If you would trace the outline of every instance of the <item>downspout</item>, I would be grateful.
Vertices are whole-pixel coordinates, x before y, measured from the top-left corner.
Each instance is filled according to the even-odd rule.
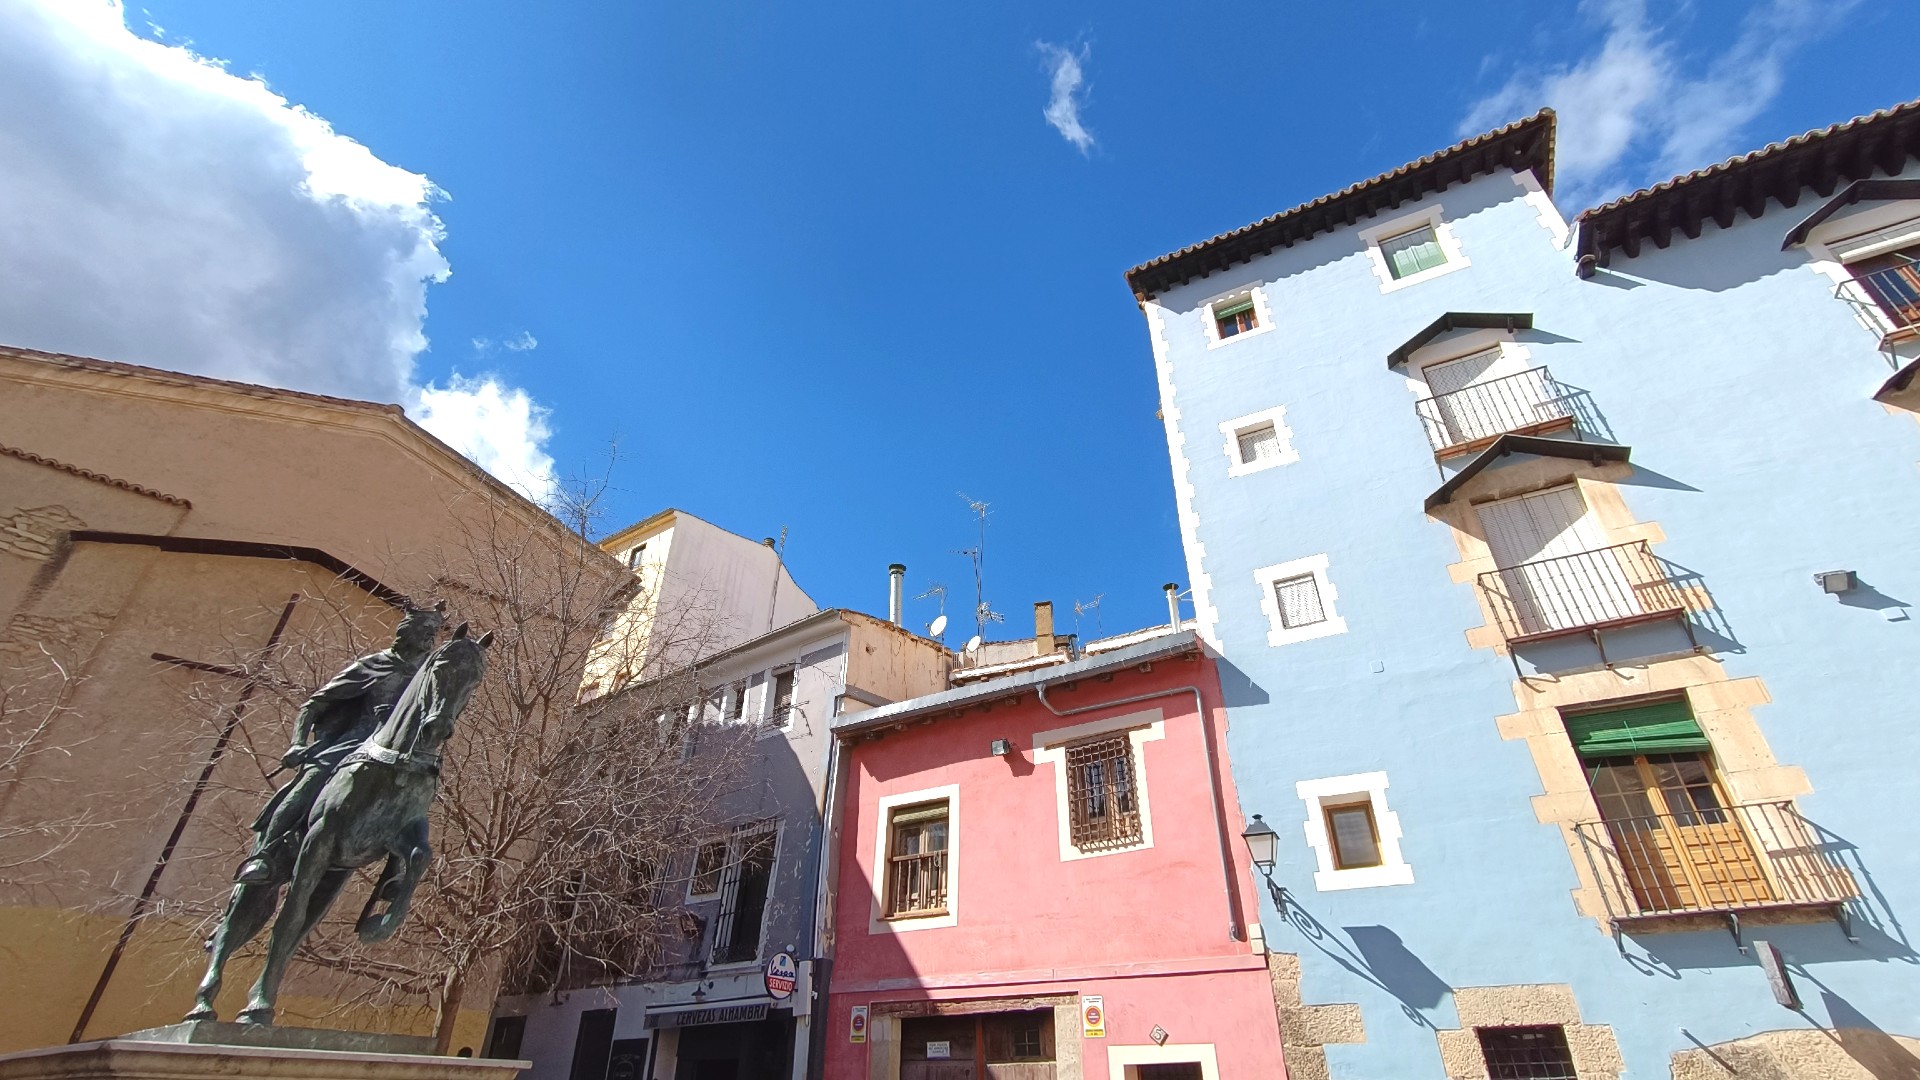
[[[840,847],[842,803],[850,759],[844,752],[839,736],[829,731],[829,756],[822,802],[822,833],[816,891],[811,963],[809,1029],[811,1034],[804,1076],[816,1080],[824,1075],[825,1032],[827,1021],[827,997],[835,943],[832,936],[833,916],[837,900],[838,858]]]
[[[1046,698],[1047,683],[1042,682],[1036,685],[1037,696],[1041,704],[1056,716],[1064,718],[1098,710],[1139,703],[1174,694],[1189,692],[1194,696],[1197,717],[1201,723],[1208,770],[1210,805],[1219,838],[1225,902],[1229,918],[1229,939],[1236,941],[1246,940],[1241,927],[1229,843],[1221,818],[1219,782],[1213,743],[1213,731],[1197,685],[1179,686],[1116,700],[1063,710],[1056,708]]]

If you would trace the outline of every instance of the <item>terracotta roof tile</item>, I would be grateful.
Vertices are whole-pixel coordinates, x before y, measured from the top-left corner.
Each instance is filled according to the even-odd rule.
[[[0,444],[0,455],[7,456],[57,470],[184,508],[191,508],[191,503],[186,499],[104,474],[17,448]]]

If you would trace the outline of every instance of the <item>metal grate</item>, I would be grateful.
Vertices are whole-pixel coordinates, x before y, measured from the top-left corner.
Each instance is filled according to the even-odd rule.
[[[1241,464],[1251,464],[1281,456],[1281,447],[1275,426],[1271,422],[1240,432],[1237,437]]]
[[[1274,587],[1282,627],[1292,629],[1324,622],[1326,617],[1317,582],[1312,574],[1276,581]]]
[[[1578,1080],[1563,1028],[1556,1026],[1481,1028],[1477,1031],[1490,1080]]]
[[[1679,615],[1687,611],[1687,599],[1644,540],[1505,567],[1479,575],[1479,583],[1494,612],[1497,624],[1508,642]]]
[[[1479,382],[1416,402],[1416,410],[1424,424],[1430,443],[1436,452],[1489,439],[1504,433],[1545,429],[1576,418],[1571,392],[1554,381],[1544,366],[1505,377]]]
[[[1065,753],[1073,845],[1082,850],[1097,850],[1134,844],[1143,839],[1130,737],[1124,733],[1068,747]]]

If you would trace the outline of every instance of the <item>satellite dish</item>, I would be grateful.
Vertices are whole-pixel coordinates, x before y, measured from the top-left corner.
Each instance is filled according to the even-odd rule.
[[[969,639],[964,647],[964,651],[969,654],[977,653],[980,649],[983,643],[981,636],[975,635]]]
[[[943,633],[947,626],[948,620],[946,615],[941,614],[929,625],[928,632],[930,637],[939,638]]]

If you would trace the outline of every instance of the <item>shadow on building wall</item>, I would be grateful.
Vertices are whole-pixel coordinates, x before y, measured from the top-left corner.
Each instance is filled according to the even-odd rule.
[[[1279,905],[1282,916],[1305,941],[1342,968],[1395,998],[1409,1021],[1431,1030],[1439,1026],[1427,1014],[1450,1000],[1451,987],[1405,946],[1397,932],[1380,925],[1343,927],[1344,937],[1319,921],[1289,892],[1283,893]],[[1270,948],[1284,944],[1270,941]]]

